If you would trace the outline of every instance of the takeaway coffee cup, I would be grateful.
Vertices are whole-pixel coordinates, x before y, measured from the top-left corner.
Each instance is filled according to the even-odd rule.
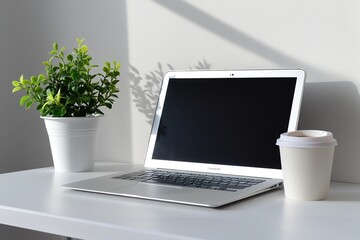
[[[337,141],[333,137],[332,133],[326,131],[314,130],[300,130],[281,134],[275,145],[279,145],[284,181],[285,196],[290,199],[301,200],[322,200],[326,198],[328,193],[331,175],[331,171],[333,162],[334,147],[337,145]]]

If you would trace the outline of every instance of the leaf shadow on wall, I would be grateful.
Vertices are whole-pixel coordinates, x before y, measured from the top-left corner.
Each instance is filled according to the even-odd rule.
[[[139,112],[145,115],[147,123],[151,125],[154,117],[154,113],[157,103],[159,95],[163,77],[166,72],[174,69],[173,65],[167,63],[164,68],[162,63],[157,63],[157,69],[150,72],[143,74],[135,67],[129,64],[129,77],[131,93],[136,107]],[[211,65],[204,59],[198,62],[195,66],[189,66],[189,70],[193,70],[210,69]]]
[[[307,83],[304,92],[303,103],[300,116],[299,125],[299,129],[311,129],[331,131],[338,142],[338,146],[335,147],[334,160],[332,176],[332,180],[351,182],[356,182],[360,183],[360,119],[360,110],[359,106],[360,98],[359,93],[355,84],[349,81],[337,82],[311,82]]]

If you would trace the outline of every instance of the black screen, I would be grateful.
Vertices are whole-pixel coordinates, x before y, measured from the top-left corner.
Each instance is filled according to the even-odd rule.
[[[280,134],[287,131],[296,82],[296,78],[235,78],[225,79],[170,79],[164,104],[153,155],[153,159],[206,163],[217,164],[281,169],[279,151],[275,143]]]

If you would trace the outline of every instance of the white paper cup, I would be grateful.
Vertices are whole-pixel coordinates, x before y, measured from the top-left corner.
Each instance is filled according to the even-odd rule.
[[[327,198],[333,161],[334,148],[337,144],[337,142],[333,137],[332,133],[324,131],[314,130],[300,130],[281,134],[276,143],[279,146],[284,180],[284,184],[285,196],[290,199],[303,200],[322,200]]]

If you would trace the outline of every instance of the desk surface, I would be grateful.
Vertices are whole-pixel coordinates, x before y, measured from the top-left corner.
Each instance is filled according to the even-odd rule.
[[[55,173],[52,168],[45,168],[4,174],[0,174],[0,223],[40,231],[82,239],[96,240],[129,239],[260,239],[289,239],[293,240],[302,239],[359,239],[360,233],[360,184],[332,183],[329,198],[324,201],[303,202],[285,199],[283,190],[276,190],[217,209],[213,209],[152,201],[81,192],[64,189],[61,185],[71,182],[113,173],[115,171],[128,171],[132,166],[122,166],[118,164],[98,165],[94,172],[80,173]]]

